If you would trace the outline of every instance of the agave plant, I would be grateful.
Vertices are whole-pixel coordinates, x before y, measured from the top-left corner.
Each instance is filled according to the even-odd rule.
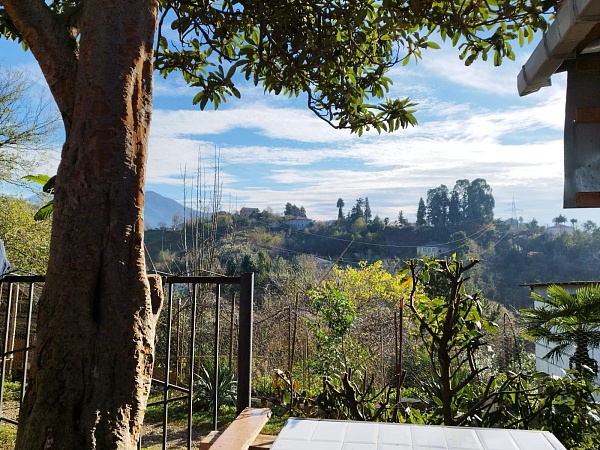
[[[235,372],[234,367],[224,362],[218,362],[218,382],[215,388],[214,369],[214,362],[212,360],[202,363],[199,373],[195,375],[196,380],[195,383],[196,387],[195,398],[200,407],[213,407],[216,389],[217,404],[219,407],[223,405],[236,405],[237,385],[235,379]]]

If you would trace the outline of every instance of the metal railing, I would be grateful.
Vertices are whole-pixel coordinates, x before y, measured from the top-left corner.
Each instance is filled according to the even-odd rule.
[[[208,294],[207,286],[214,286],[214,299],[212,333],[212,382],[214,387],[212,402],[212,426],[216,431],[219,411],[218,399],[221,324],[220,317],[222,303],[221,290],[222,285],[239,285],[237,349],[237,398],[236,408],[238,413],[250,406],[251,390],[253,307],[253,274],[249,273],[236,277],[214,276],[207,277],[167,276],[163,277],[165,289],[165,303],[161,316],[161,336],[157,336],[156,347],[164,349],[163,362],[162,367],[155,367],[152,383],[154,392],[161,392],[160,399],[149,402],[148,407],[162,405],[162,447],[167,448],[168,438],[169,406],[175,402],[187,401],[187,448],[192,449],[193,408],[198,352],[198,333],[197,329],[199,294]],[[0,420],[17,426],[17,417],[7,415],[3,409],[5,388],[5,381],[9,378],[22,380],[18,403],[22,401],[26,387],[29,362],[35,349],[35,334],[40,284],[44,282],[44,276],[18,276],[10,275],[0,280],[0,328],[3,344],[0,355]],[[187,331],[187,342],[182,342],[182,333],[177,332],[177,349],[187,349],[185,360],[185,377],[172,376],[174,355],[172,350],[174,309],[176,304],[180,307],[182,297],[186,302],[186,308],[190,310],[184,316],[188,323],[182,325]],[[232,298],[231,313],[233,327],[235,293]],[[233,347],[233,341],[230,334],[230,360]],[[179,366],[183,356],[179,354],[176,362]],[[177,315],[178,328],[181,324],[181,315]]]
[[[213,373],[212,426],[215,431],[217,426],[219,404],[218,400],[220,345],[220,331],[221,285],[240,284],[237,372],[237,401],[236,408],[238,413],[250,406],[251,388],[253,297],[253,274],[249,273],[238,277],[166,277],[166,303],[163,314],[166,314],[166,358],[164,380],[153,379],[153,383],[160,386],[163,391],[163,399],[152,402],[147,406],[163,405],[163,448],[166,448],[168,439],[168,408],[171,403],[187,399],[188,405],[187,417],[188,425],[187,446],[191,449],[192,442],[194,386],[197,353],[196,344],[198,301],[199,285],[214,285],[215,289],[213,349]],[[174,296],[176,290],[174,285],[184,285],[189,287],[192,301],[190,302],[188,351],[187,366],[187,386],[183,386],[176,382],[172,383],[170,379],[172,358],[173,322],[175,301]],[[169,395],[173,390],[181,395],[175,396]]]
[[[0,420],[17,426],[17,419],[16,414],[9,415],[5,413],[5,387],[8,373],[13,378],[21,378],[21,385],[18,400],[19,406],[24,396],[30,359],[33,348],[33,344],[35,325],[34,317],[37,317],[37,301],[36,285],[44,282],[44,276],[6,276],[0,280],[0,326],[3,326],[2,341],[3,345],[0,351]]]

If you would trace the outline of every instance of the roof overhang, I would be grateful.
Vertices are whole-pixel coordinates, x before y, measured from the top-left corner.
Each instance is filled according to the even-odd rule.
[[[563,4],[556,15],[555,20],[544,34],[541,41],[523,67],[517,77],[518,95],[523,96],[537,91],[543,87],[551,85],[551,76],[559,70],[564,61],[574,59],[578,54],[596,52],[600,51],[600,43],[597,39],[599,30],[597,26],[600,22],[600,0],[565,0]]]

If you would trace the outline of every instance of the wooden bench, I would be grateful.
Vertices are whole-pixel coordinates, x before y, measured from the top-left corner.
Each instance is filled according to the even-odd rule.
[[[199,450],[248,450],[255,440],[264,426],[271,416],[271,411],[267,408],[245,408],[223,432],[214,432],[205,437],[200,444]]]

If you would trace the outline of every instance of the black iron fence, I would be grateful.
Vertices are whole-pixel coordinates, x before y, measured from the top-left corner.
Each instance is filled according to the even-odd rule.
[[[237,389],[236,408],[238,413],[250,405],[251,388],[253,307],[253,273],[235,277],[215,276],[207,277],[163,276],[165,291],[164,305],[157,329],[155,365],[152,384],[152,393],[148,407],[162,407],[162,447],[167,449],[169,438],[169,409],[175,403],[186,404],[187,424],[186,444],[189,450],[193,445],[193,416],[196,391],[197,371],[207,362],[212,369],[212,398],[209,403],[212,410],[212,428],[216,430],[219,410],[219,367],[226,359],[228,365],[236,366],[235,381]],[[6,276],[0,282],[0,337],[2,341],[0,352],[0,422],[17,425],[18,409],[26,388],[29,365],[35,351],[35,336],[39,298],[44,280],[44,276]],[[222,321],[229,319],[228,333],[223,333]],[[223,357],[220,349],[225,346],[229,347],[228,358]],[[236,306],[236,294],[240,298]],[[144,439],[142,435],[140,449]]]

